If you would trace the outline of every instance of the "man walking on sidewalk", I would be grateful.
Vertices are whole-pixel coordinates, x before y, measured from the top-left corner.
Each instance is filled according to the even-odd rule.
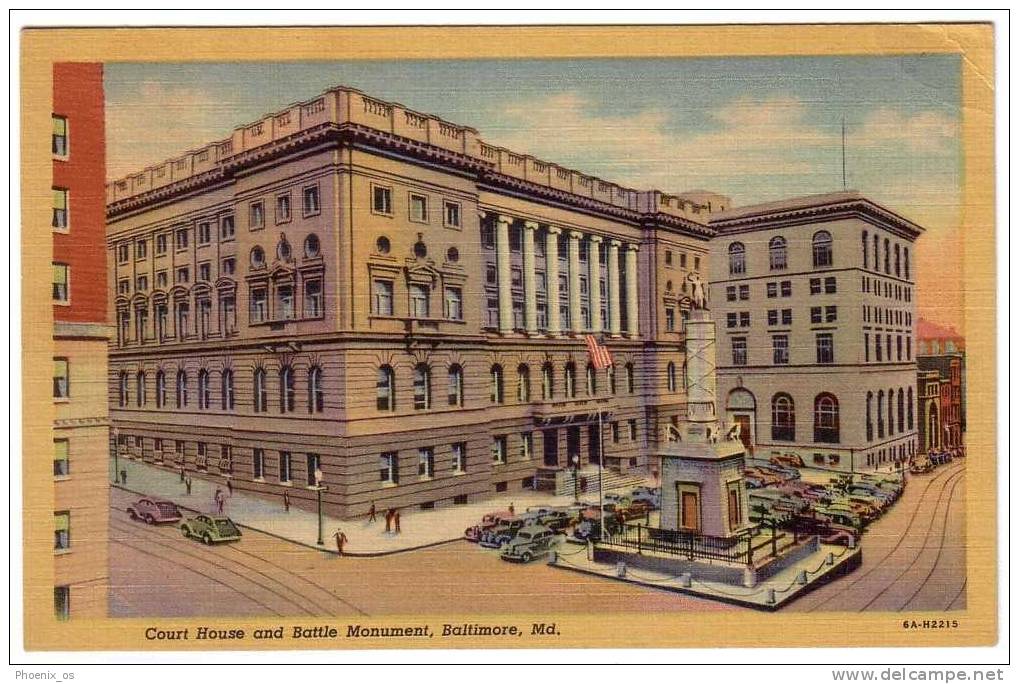
[[[290,503],[289,490],[284,488],[283,493],[283,503],[285,512],[289,513],[290,507]]]
[[[338,555],[342,557],[344,552],[344,545],[348,540],[346,536],[343,531],[338,527],[332,536],[335,537]]]
[[[224,511],[224,496],[223,491],[219,488],[217,488],[214,497],[214,501],[216,505],[217,513],[220,515],[222,515]]]
[[[376,506],[374,500],[371,504],[368,515],[368,522],[370,523],[376,521]]]
[[[187,476],[184,481],[186,490],[186,495],[191,497],[192,489],[192,478],[189,476]]]
[[[385,517],[385,531],[388,535],[391,531],[394,513],[394,509],[391,508],[387,510]]]
[[[393,518],[394,524],[394,530],[395,534],[400,534],[401,530],[400,523],[400,514],[399,510],[395,510]]]
[[[184,466],[182,465],[179,472],[180,480],[181,483],[185,483],[186,471]]]

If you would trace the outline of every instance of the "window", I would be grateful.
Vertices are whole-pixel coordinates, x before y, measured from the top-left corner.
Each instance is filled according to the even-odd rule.
[[[565,396],[568,398],[576,398],[576,372],[575,365],[571,362],[566,364],[564,371],[564,382]]]
[[[321,280],[316,278],[304,280],[304,317],[309,318],[317,318],[322,316],[323,310],[321,284]]]
[[[52,228],[59,230],[69,230],[69,194],[67,189],[61,188],[53,188]]]
[[[69,440],[65,439],[54,439],[54,449],[53,472],[55,477],[63,477],[69,475]]]
[[[118,376],[118,406],[125,407],[129,402],[129,392],[128,377],[126,372],[121,371]]]
[[[164,370],[158,370],[156,374],[156,393],[155,398],[157,408],[164,408],[166,404],[166,378]]]
[[[463,370],[460,365],[456,364],[449,367],[448,374],[448,406],[462,407],[464,404],[464,385]]]
[[[321,247],[319,238],[314,234],[309,234],[304,241],[304,257],[308,259],[316,258],[321,255]]]
[[[767,314],[768,324],[770,326],[774,326],[778,325],[778,317],[779,313],[778,310],[768,310]]]
[[[675,310],[671,307],[667,307],[665,311],[666,313],[666,330],[671,332],[675,330]],[[734,290],[736,289],[732,288]]]
[[[283,366],[280,371],[279,375],[280,389],[280,412],[283,413],[293,412],[295,408],[295,380],[293,370],[291,366]]]
[[[883,360],[882,356],[883,348],[881,342],[881,336],[879,333],[875,333],[874,337],[875,345],[875,357],[876,361],[880,362]]]
[[[897,422],[898,430],[900,433],[904,431],[905,427],[905,395],[903,389],[899,388],[897,392]]]
[[[816,336],[816,356],[818,364],[830,364],[834,363],[834,346],[833,335],[830,333],[818,333]]]
[[[391,189],[387,187],[377,186],[372,185],[372,210],[376,213],[388,215],[392,215],[392,208]]]
[[[810,294],[813,295],[819,294],[822,292],[821,279],[819,278],[811,278],[809,281],[810,290]]]
[[[771,270],[781,270],[787,268],[787,244],[785,238],[779,236],[775,236],[769,242],[769,265]]]
[[[822,323],[822,307],[811,307],[811,324],[818,324]]]
[[[176,269],[176,284],[186,284],[190,281],[189,271],[189,267],[181,267]]]
[[[533,434],[530,432],[521,433],[520,459],[526,461],[532,459],[533,449]]]
[[[782,325],[788,326],[792,324],[792,309],[783,309],[781,312],[781,319]]]
[[[832,245],[832,239],[831,234],[826,231],[819,231],[812,237],[813,265],[816,268],[831,267],[833,262]]]
[[[454,228],[459,228],[461,225],[461,206],[459,203],[448,201],[444,201],[443,206],[444,226]]]
[[[320,213],[321,207],[320,202],[319,189],[317,185],[304,187],[302,192],[303,202],[303,215],[306,217]]]
[[[868,238],[868,231],[862,231],[862,246],[863,266],[864,270],[869,268],[869,262],[868,255],[869,251]]]
[[[384,411],[395,411],[395,375],[392,367],[388,365],[384,365],[379,368],[377,375],[377,410]]]
[[[550,400],[553,398],[554,390],[554,375],[552,365],[548,363],[544,363],[541,369],[542,395],[542,400]]]
[[[459,321],[463,320],[462,290],[459,288],[445,287],[445,314],[447,319]]]
[[[264,450],[260,448],[254,448],[252,461],[253,465],[253,479],[260,481],[264,479]]]
[[[418,474],[420,478],[434,478],[434,450],[430,447],[421,447],[418,451]]]
[[[199,265],[199,276],[197,280],[207,282],[211,280],[211,263],[206,262]]]
[[[728,302],[733,302],[737,300],[737,286],[727,286],[726,291],[726,298]]]
[[[382,316],[393,316],[393,282],[388,280],[374,280],[374,286],[375,314]]]
[[[398,484],[399,480],[399,471],[398,456],[397,452],[388,452],[380,454],[380,481],[387,484]]]
[[[267,411],[267,377],[266,372],[262,367],[255,370],[253,378],[253,411],[262,413]]]
[[[61,357],[54,357],[54,364],[53,387],[53,397],[59,399],[65,399],[69,398],[69,362],[67,358]]]
[[[209,244],[211,241],[211,226],[209,222],[202,222],[198,224],[198,242],[200,245]]]
[[[69,155],[69,143],[67,118],[62,116],[52,115],[53,129],[51,141],[52,155],[66,159]]]
[[[739,327],[750,327],[750,312],[739,312]]]
[[[288,284],[281,284],[276,287],[275,315],[277,320],[290,320],[295,318],[294,293],[293,286]]]
[[[163,270],[164,271],[159,271],[156,275],[156,288],[165,290],[168,287],[168,276],[167,271]]]
[[[890,263],[890,242],[888,238],[884,238],[884,274],[891,274]]]
[[[70,529],[70,511],[54,512],[54,549],[60,551],[66,550],[70,549],[71,544]]]
[[[306,453],[306,484],[310,487],[319,486],[322,475],[321,470],[321,458],[319,454],[313,453]]]
[[[198,375],[198,401],[200,409],[205,410],[210,409],[211,399],[210,377],[208,370],[202,369]]]
[[[789,341],[787,335],[772,335],[773,357],[773,363],[776,365],[785,365],[789,363]]]
[[[585,377],[585,387],[587,396],[593,396],[597,395],[597,381],[596,370],[593,365],[589,363],[586,368]]]
[[[628,425],[629,437],[630,441],[636,441],[638,432],[637,427],[637,419],[631,419],[628,421]]]
[[[525,403],[530,401],[530,391],[531,393],[529,368],[527,365],[521,364],[517,369],[517,401],[521,403]]]
[[[419,364],[415,366],[413,376],[414,406],[415,410],[426,410],[431,408],[431,381],[430,368],[425,364]]]
[[[236,268],[236,261],[234,257],[227,257],[222,260],[221,267],[222,274],[225,276],[234,275]]]
[[[265,322],[268,317],[268,294],[266,288],[262,287],[253,287],[251,293],[249,317],[252,324]]]
[[[157,256],[165,254],[167,250],[168,239],[166,233],[162,233],[157,235],[155,239],[155,252]]]
[[[749,300],[750,296],[750,289],[749,285],[739,285],[739,298],[741,301],[745,301]]]
[[[667,388],[669,392],[676,392],[676,370],[675,363],[670,361],[667,366]]]
[[[283,483],[288,483],[291,481],[292,463],[292,456],[290,452],[286,451],[281,451],[279,454],[279,481]]]
[[[188,401],[188,390],[187,375],[184,370],[179,370],[176,377],[176,407],[179,409],[187,407]]]
[[[136,407],[144,407],[147,402],[146,379],[146,375],[144,371],[138,371],[136,375]]]
[[[224,410],[233,410],[235,401],[234,396],[234,376],[233,371],[229,369],[225,369],[221,375],[221,408]]]
[[[778,284],[775,282],[770,282],[766,284],[766,298],[774,298],[778,296]]]
[[[908,280],[910,277],[910,261],[909,252],[908,248],[903,247],[903,262],[904,272],[903,274],[904,278]]]
[[[745,255],[745,246],[741,243],[737,242],[732,244],[728,247],[729,265],[729,275],[735,275],[743,274],[746,272]]]
[[[907,430],[913,430],[914,426],[914,413],[913,388],[911,386],[907,388]]]
[[[309,413],[321,413],[324,408],[323,370],[318,366],[312,366],[308,372],[308,409]]]
[[[814,407],[814,441],[822,443],[839,443],[839,408],[837,399],[834,395],[827,393],[821,393],[815,398]]]
[[[780,286],[780,291],[781,297],[785,298],[791,296],[791,281],[781,281]]]
[[[825,306],[825,322],[831,323],[837,321],[837,306],[835,305]]]
[[[176,231],[176,246],[177,250],[182,250],[187,248],[189,243],[188,228],[181,228]]]
[[[491,403],[502,404],[504,400],[504,385],[503,370],[500,365],[492,365],[490,372],[490,399]]]
[[[507,461],[507,439],[505,435],[498,435],[493,438],[492,455],[493,463],[500,464],[505,464]]]
[[[824,280],[824,290],[826,294],[833,294],[837,293],[837,285],[835,277],[826,277]]]
[[[145,275],[139,275],[136,280],[136,290],[143,292],[148,290],[148,277]]]
[[[411,316],[415,318],[428,318],[430,314],[429,300],[430,288],[426,285],[412,283],[409,287]]]
[[[427,198],[422,195],[411,193],[409,196],[409,217],[411,221],[427,223],[428,219],[427,204]]]
[[[625,381],[628,394],[635,394],[635,384],[634,367],[632,363],[627,363],[625,366]]]
[[[745,337],[731,337],[732,363],[735,366],[743,366],[747,365],[747,342]]]
[[[776,393],[772,399],[772,439],[778,441],[795,441],[795,407],[792,397],[785,393]]]
[[[291,197],[289,193],[279,195],[276,197],[275,216],[275,221],[277,224],[291,221]]]
[[[69,302],[69,266],[66,264],[53,262],[53,285],[52,296],[54,302],[65,303]]]
[[[128,244],[124,243],[119,245],[117,250],[118,258],[118,263],[128,263],[130,256],[130,249]]]
[[[261,201],[250,203],[249,208],[249,230],[255,230],[263,228],[265,219],[264,212],[264,203]]]
[[[235,220],[233,214],[229,215],[225,215],[221,218],[220,229],[220,238],[225,241],[234,239],[235,235]]]

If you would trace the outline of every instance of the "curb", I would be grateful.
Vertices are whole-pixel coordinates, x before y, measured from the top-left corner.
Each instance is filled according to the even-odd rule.
[[[443,545],[463,540],[463,537],[459,537],[389,551],[369,552],[344,552],[343,557],[370,558],[387,556],[420,550]],[[337,551],[312,543],[305,542],[287,537],[277,533],[233,520],[238,527],[258,532],[277,539],[336,556],[341,556]],[[152,496],[151,494],[131,489],[122,485],[110,482],[110,488],[119,490],[140,496]],[[178,508],[188,512],[202,513],[202,511],[177,503]]]

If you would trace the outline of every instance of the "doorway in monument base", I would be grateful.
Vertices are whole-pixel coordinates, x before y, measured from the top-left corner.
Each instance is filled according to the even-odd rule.
[[[676,482],[677,496],[677,523],[680,530],[697,533],[701,528],[701,518],[700,487],[697,483]]]

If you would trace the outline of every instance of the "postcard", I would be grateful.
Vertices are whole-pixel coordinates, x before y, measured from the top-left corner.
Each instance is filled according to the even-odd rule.
[[[22,34],[24,647],[30,651],[812,646],[973,646],[997,640],[992,31],[986,24],[813,26],[28,29]]]

